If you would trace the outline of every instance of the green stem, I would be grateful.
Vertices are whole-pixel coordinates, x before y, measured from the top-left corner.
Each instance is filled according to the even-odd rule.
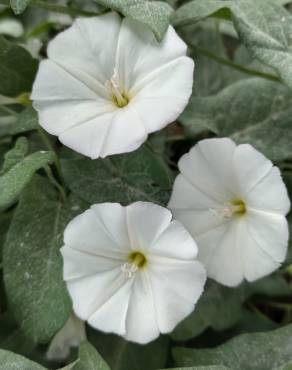
[[[263,317],[261,318],[272,320],[267,316],[260,310],[254,305],[250,302],[248,303],[247,304],[247,305],[250,309],[251,310],[259,316]]]
[[[281,80],[275,75],[270,74],[246,67],[242,65],[235,63],[225,58],[219,56],[215,54],[209,50],[201,47],[197,45],[191,45],[191,46],[194,50],[210,59],[211,59],[221,64],[226,65],[234,69],[249,75],[256,76],[258,77],[267,79],[272,81],[281,82]]]
[[[66,194],[64,188],[58,183],[53,175],[53,174],[50,167],[49,166],[45,166],[45,171],[49,179],[53,185],[57,188],[60,193],[61,197],[62,197],[63,201],[66,201]]]
[[[5,106],[1,105],[0,106],[0,110],[1,110],[6,113],[10,115],[14,115],[12,116],[17,117],[20,115],[18,113],[11,109]]]
[[[19,104],[19,101],[18,103],[17,99],[2,95],[0,95],[0,104],[2,105],[6,105]]]
[[[63,182],[63,177],[62,173],[61,164],[59,160],[58,156],[47,135],[45,131],[38,125],[38,132],[42,140],[45,145],[50,151],[54,153],[55,157],[55,163],[57,171],[61,181]]]
[[[285,310],[290,310],[288,311],[292,310],[292,303],[286,303],[274,302],[268,301],[264,303],[267,304],[269,306],[280,309]]]
[[[187,139],[184,135],[178,134],[176,135],[166,136],[165,140],[167,141],[165,142],[173,142],[187,140]]]

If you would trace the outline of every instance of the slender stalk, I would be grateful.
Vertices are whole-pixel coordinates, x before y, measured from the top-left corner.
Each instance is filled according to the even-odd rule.
[[[62,173],[61,164],[59,160],[58,156],[47,135],[45,131],[38,125],[38,132],[40,137],[45,145],[50,151],[54,153],[55,157],[55,163],[57,171],[61,181],[63,182],[63,177]]]
[[[51,168],[49,166],[45,166],[45,168],[44,168],[47,175],[47,176],[53,185],[57,188],[60,193],[60,195],[63,201],[66,201],[66,194],[64,188],[58,183],[53,175]]]
[[[19,101],[18,103],[17,99],[6,96],[0,94],[0,104],[3,105],[19,104]]]
[[[265,304],[267,304],[269,306],[280,309],[285,310],[292,310],[292,303],[284,303],[276,302],[266,301]]]
[[[166,139],[165,137],[166,142],[173,142],[187,140],[188,138],[183,135],[178,134],[176,135],[166,136]]]
[[[249,75],[256,76],[258,77],[267,79],[272,81],[281,82],[281,80],[275,75],[270,74],[246,67],[242,65],[235,63],[225,58],[219,56],[215,54],[209,50],[201,47],[197,45],[191,45],[191,46],[194,50],[210,59],[211,59],[221,64],[226,65],[232,68]]]
[[[0,110],[1,110],[6,113],[15,117],[18,117],[19,115],[18,113],[11,109],[3,105],[0,105]]]

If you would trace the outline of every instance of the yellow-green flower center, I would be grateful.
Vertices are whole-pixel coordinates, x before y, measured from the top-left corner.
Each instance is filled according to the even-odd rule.
[[[128,255],[128,261],[123,265],[121,269],[124,277],[126,279],[130,279],[135,275],[138,270],[143,268],[147,265],[147,260],[144,254],[140,252],[136,251],[132,252]]]
[[[246,213],[246,207],[245,202],[240,199],[235,199],[231,201],[232,208],[233,212],[233,214],[242,215]]]
[[[140,252],[136,251],[134,252],[133,252],[128,256],[128,260],[130,264],[131,263],[135,265],[139,268],[142,268],[146,266],[147,262],[147,260],[144,254]]]
[[[224,205],[224,207],[216,211],[217,214],[222,217],[228,219],[235,216],[241,216],[245,214],[246,212],[246,206],[244,202],[240,199],[233,199]]]

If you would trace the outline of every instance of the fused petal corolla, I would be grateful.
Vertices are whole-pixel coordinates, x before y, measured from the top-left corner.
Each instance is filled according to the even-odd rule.
[[[64,278],[73,302],[73,309],[77,316],[99,330],[116,333],[131,341],[142,343],[146,343],[156,338],[159,334],[172,331],[177,324],[193,311],[195,305],[203,290],[206,274],[204,267],[196,260],[197,246],[193,239],[180,223],[172,220],[171,212],[162,207],[146,202],[138,202],[125,207],[112,203],[97,204],[71,221],[65,230],[64,239],[65,244],[61,250],[64,262]]]
[[[77,19],[70,28],[56,36],[48,45],[48,59],[41,62],[31,97],[33,105],[39,114],[40,125],[51,134],[57,135],[62,143],[76,151],[92,158],[105,157],[109,155],[133,151],[139,147],[147,138],[148,134],[161,129],[176,119],[186,106],[192,91],[194,62],[186,54],[186,46],[170,25],[162,42],[158,43],[150,29],[138,22],[126,18],[122,19],[117,13],[109,13],[98,17]]]
[[[180,159],[179,164],[180,173],[175,181],[171,198],[168,206],[172,211],[176,219],[180,221],[195,239],[199,249],[198,258],[205,266],[210,277],[227,286],[236,286],[244,280],[253,281],[266,275],[277,269],[284,260],[286,255],[288,240],[288,225],[285,216],[291,207],[287,192],[279,171],[265,156],[248,144],[236,145],[232,140],[224,138],[202,140]]]

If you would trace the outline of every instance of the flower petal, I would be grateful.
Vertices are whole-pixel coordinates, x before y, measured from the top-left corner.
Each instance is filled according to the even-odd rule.
[[[70,247],[94,255],[114,258],[123,261],[128,254],[130,249],[130,244],[127,233],[125,209],[117,203],[104,203],[103,204],[95,205],[90,209],[73,219],[67,226],[65,230],[64,237],[65,244]]]
[[[126,321],[126,333],[125,337],[127,340],[137,342],[141,344],[147,343],[158,337],[160,333],[158,327],[151,285],[147,272],[141,272],[136,274],[132,288],[132,292],[129,304]]]
[[[172,209],[196,209],[200,210],[212,208],[216,208],[220,207],[220,203],[213,198],[207,193],[205,193],[191,183],[183,174],[179,174],[176,178],[174,183],[172,192],[168,207]]]
[[[208,276],[214,279],[221,284],[232,287],[238,285],[242,282],[244,277],[243,266],[243,261],[241,255],[241,244],[239,244],[240,238],[245,238],[244,234],[240,232],[239,226],[241,222],[237,218],[227,224],[219,240],[216,240],[216,245],[206,266],[208,274]]]
[[[270,254],[266,252],[262,244],[260,245],[253,237],[249,230],[248,225],[247,218],[245,218],[244,221],[239,223],[238,238],[238,245],[240,249],[242,263],[244,271],[244,277],[249,281],[254,281],[267,275],[271,273],[281,265],[272,258]]]
[[[93,275],[97,273],[114,269],[121,265],[121,260],[115,258],[99,256],[95,254],[90,254],[82,251],[82,252],[67,246],[61,247],[61,252],[64,260],[63,273],[64,280],[67,281],[75,279],[79,279],[88,276]]]
[[[106,113],[106,114],[99,116],[88,121],[72,127],[64,131],[59,135],[59,139],[63,144],[76,151],[93,159],[100,157],[101,155],[106,138],[111,128],[111,122],[114,116],[114,113]]]
[[[162,256],[170,258],[174,258],[178,260],[190,260],[196,258],[198,251],[197,245],[191,236],[187,231],[180,223],[176,221],[172,221],[169,225],[158,237],[151,245],[148,250],[150,256]]]
[[[117,65],[120,77],[128,91],[134,84],[142,79],[152,72],[164,65],[186,54],[187,47],[183,41],[176,33],[172,26],[169,27],[161,43],[156,40],[151,30],[146,26],[140,22],[135,21],[129,18],[124,18],[121,27],[117,56]]]
[[[96,122],[96,117],[102,116],[101,120],[104,120],[104,114],[112,112],[113,108],[111,103],[103,101],[83,100],[77,100],[73,102],[70,100],[62,100],[60,101],[35,101],[33,104],[34,108],[39,112],[39,120],[42,127],[51,134],[56,135],[60,135],[65,131],[76,126],[80,126],[84,123],[91,121]]]
[[[106,113],[89,121],[68,129],[61,134],[59,138],[62,143],[79,152],[94,159],[101,157],[103,158],[109,155],[123,153],[132,151],[138,148],[146,139],[147,135],[143,126],[139,118],[134,110],[129,107],[126,109],[120,109],[110,113]]]
[[[116,13],[112,12],[101,16],[89,18],[80,18],[76,20],[70,28],[58,34],[50,43],[48,49],[48,57],[53,60],[64,68],[68,69],[82,80],[87,75],[93,80],[97,80],[104,87],[105,82],[112,77],[115,64],[116,52],[121,24],[121,17]]]
[[[174,217],[182,223],[183,225],[193,237],[196,241],[201,234],[204,234],[222,225],[227,224],[228,220],[216,214],[216,211],[211,209],[174,209],[173,212]]]
[[[131,244],[133,250],[147,250],[170,224],[172,217],[170,211],[160,206],[156,205],[152,203],[144,202],[137,202],[126,207],[127,213],[127,220],[129,236]]]
[[[158,326],[161,333],[167,333],[172,331],[176,325],[192,312],[195,304],[203,291],[204,284],[206,279],[206,273],[202,264],[196,261],[183,261],[164,259],[154,257],[149,260],[149,273],[152,287]]]
[[[237,183],[237,187],[240,195],[244,196],[262,180],[269,172],[272,168],[272,163],[262,154],[250,145],[248,144],[242,144],[236,147],[232,163],[233,170],[236,176]]]
[[[252,208],[272,213],[280,214],[285,215],[289,212],[290,206],[290,201],[288,195],[287,190],[283,181],[279,170],[277,167],[273,167],[266,176],[263,177],[249,192],[246,196],[246,200],[249,207]]]
[[[130,95],[134,96],[131,102],[141,117],[148,132],[154,132],[164,127],[175,120],[185,108],[187,104],[192,91],[194,62],[188,57],[181,57],[155,71],[143,79],[130,90]]]
[[[109,333],[114,333],[120,335],[125,335],[126,331],[126,319],[132,288],[133,283],[133,279],[125,281],[124,285],[113,295],[94,313],[89,317],[88,322],[91,326],[95,328],[103,331]]]
[[[67,287],[73,302],[73,310],[78,317],[85,321],[116,293],[121,289],[125,282],[123,278],[120,265],[119,267],[90,276],[84,277],[84,278],[67,281]]]
[[[251,236],[262,249],[265,252],[273,259],[278,263],[282,263],[286,257],[288,244],[289,234],[288,224],[286,218],[280,215],[250,210],[248,214],[246,222],[247,222],[248,231]]]
[[[62,68],[50,60],[45,60],[40,63],[38,72],[33,86],[33,90],[30,98],[35,101],[45,100],[52,101],[70,100],[73,104],[77,100],[97,100],[96,92]]]
[[[226,167],[231,161],[234,150],[234,143],[228,139],[211,139],[201,141],[191,149],[189,153],[185,154],[179,161],[178,165],[182,175],[203,193],[207,196],[211,198],[216,202],[223,204],[233,198],[234,196],[230,182],[230,175],[228,174],[226,179],[227,170]],[[213,155],[216,151],[217,156]]]
[[[101,152],[101,157],[105,157],[109,155],[130,152],[136,150],[147,138],[147,133],[141,120],[141,118],[130,103],[127,107],[123,108],[117,109],[113,117],[111,122],[111,126],[104,144],[103,148]]]

